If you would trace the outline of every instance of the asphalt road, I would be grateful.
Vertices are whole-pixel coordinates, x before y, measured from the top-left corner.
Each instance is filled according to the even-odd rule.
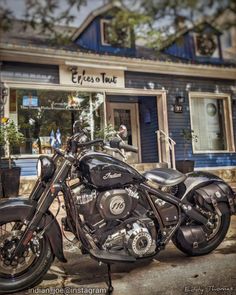
[[[236,294],[236,216],[233,216],[230,229],[224,242],[213,252],[205,256],[197,257],[188,257],[175,248],[172,243],[153,260],[131,264],[122,264],[112,265],[112,277],[114,289],[113,295],[171,295],[190,294],[229,295]],[[68,243],[65,243],[66,249],[65,254],[68,260],[66,264],[61,263],[56,260],[50,270],[45,276],[43,282],[38,286],[28,291],[15,293],[19,295],[28,294],[105,294],[107,274],[106,265],[99,266],[97,262],[93,260],[87,255],[81,255],[78,248]]]

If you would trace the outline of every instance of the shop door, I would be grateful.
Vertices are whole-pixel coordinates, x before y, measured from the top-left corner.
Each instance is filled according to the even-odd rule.
[[[138,104],[136,103],[115,103],[111,102],[109,103],[108,104],[108,123],[110,123],[114,126],[115,130],[119,130],[119,126],[123,124],[127,127],[128,135],[126,142],[127,144],[136,146],[140,149],[139,138],[139,125],[138,108]],[[139,153],[135,153],[127,152],[127,161],[130,163],[138,163],[140,159],[139,158],[140,151],[139,149]]]

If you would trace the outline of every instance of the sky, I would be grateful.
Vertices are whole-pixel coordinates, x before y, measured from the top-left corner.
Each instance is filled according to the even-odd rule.
[[[81,6],[79,13],[76,8],[71,12],[78,17],[75,18],[75,21],[70,24],[72,26],[79,26],[91,11],[103,5],[106,0],[87,0],[87,5],[85,6]],[[25,1],[23,0],[0,0],[0,4],[4,6],[4,7],[8,7],[14,14],[17,19],[23,19],[25,10]],[[67,4],[66,0],[59,0],[60,2],[60,8],[62,9],[67,6]]]

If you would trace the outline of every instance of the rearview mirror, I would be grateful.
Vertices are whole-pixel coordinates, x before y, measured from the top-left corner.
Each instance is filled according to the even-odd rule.
[[[73,134],[79,133],[81,130],[81,120],[76,120],[73,125]]]
[[[118,133],[120,137],[124,140],[126,139],[128,134],[127,129],[128,128],[124,125],[120,125]]]

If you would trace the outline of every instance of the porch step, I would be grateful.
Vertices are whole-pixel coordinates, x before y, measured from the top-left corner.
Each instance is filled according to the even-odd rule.
[[[157,168],[164,168],[168,167],[167,163],[140,163],[136,164],[131,164],[131,166],[132,166],[141,173],[145,173],[143,172],[150,170]]]

